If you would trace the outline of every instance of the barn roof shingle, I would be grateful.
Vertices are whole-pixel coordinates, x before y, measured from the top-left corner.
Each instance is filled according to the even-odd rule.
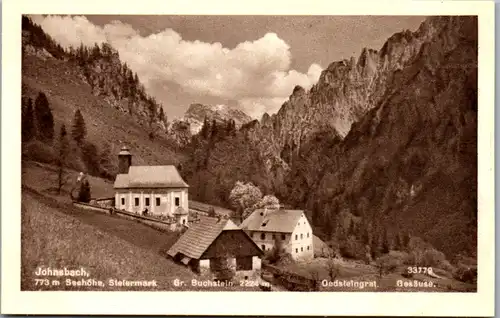
[[[167,254],[172,257],[175,257],[179,253],[190,258],[199,259],[201,256],[218,236],[223,230],[235,230],[240,229],[231,220],[222,218],[217,218],[201,216],[199,222],[191,224],[188,229],[168,251]]]
[[[128,174],[118,174],[115,180],[114,187],[115,189],[122,188],[187,188],[188,184],[181,177],[175,166],[171,165],[167,165],[163,166],[130,166],[129,169]]]
[[[288,233],[292,233],[296,226],[300,218],[304,214],[303,210],[286,210],[282,209],[272,210],[259,209],[256,210],[242,222],[241,227],[243,229],[252,231],[275,232]]]

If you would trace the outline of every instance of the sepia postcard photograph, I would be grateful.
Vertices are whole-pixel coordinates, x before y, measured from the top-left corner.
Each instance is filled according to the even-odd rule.
[[[486,2],[436,3],[429,1],[400,2],[396,7],[337,5],[320,2],[285,11],[291,4],[242,4],[240,8],[218,0],[208,9],[172,1],[173,8],[150,0],[123,8],[115,2],[72,5],[50,0],[45,8],[27,0],[24,6],[10,2],[4,8],[2,78],[3,85],[2,256],[2,313],[235,314],[378,314],[493,315],[494,257],[494,185],[493,129],[494,97],[493,4]],[[214,304],[230,303],[224,310]]]

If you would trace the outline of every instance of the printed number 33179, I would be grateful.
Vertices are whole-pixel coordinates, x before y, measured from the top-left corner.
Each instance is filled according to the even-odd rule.
[[[433,272],[431,267],[419,267],[414,266],[414,267],[407,267],[408,273],[413,274],[421,273],[426,274],[432,274],[432,272]]]

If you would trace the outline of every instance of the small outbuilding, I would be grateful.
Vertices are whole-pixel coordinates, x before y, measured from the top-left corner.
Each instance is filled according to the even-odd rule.
[[[257,273],[261,268],[261,258],[263,253],[251,238],[241,229],[237,225],[227,218],[201,216],[198,220],[192,223],[187,230],[172,247],[168,250],[167,254],[175,260],[191,267],[195,272],[202,273],[212,273],[217,278],[223,278],[227,279],[236,276],[246,276],[250,277]]]

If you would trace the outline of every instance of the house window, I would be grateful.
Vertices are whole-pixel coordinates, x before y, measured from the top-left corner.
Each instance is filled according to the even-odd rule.
[[[303,247],[301,247],[301,252],[303,252]]]
[[[298,253],[298,248],[295,249],[296,253]]]
[[[156,206],[160,206],[160,198],[156,198]]]
[[[298,235],[296,233],[295,238],[296,241],[298,239]]]
[[[309,238],[309,233],[307,233],[307,237]]]
[[[286,235],[284,234],[282,234],[281,237],[282,240],[285,240],[286,239]]]
[[[261,233],[261,239],[264,240],[265,240],[265,233]]]
[[[186,224],[186,220],[184,219],[183,218],[182,224],[185,225]]]
[[[125,198],[121,198],[121,205],[125,205]]]
[[[236,269],[237,271],[242,270],[252,270],[252,256],[246,256],[244,257],[240,257],[236,258]]]
[[[272,235],[272,239],[274,240],[275,239],[275,235],[273,233]]]
[[[180,204],[180,198],[179,197],[175,197],[175,206],[179,206]]]
[[[311,249],[310,248],[310,246],[307,246],[307,250]]]
[[[300,238],[303,239],[303,234],[300,234]]]
[[[136,197],[134,201],[135,201],[135,206],[139,206],[139,198]]]
[[[265,245],[261,245],[261,248],[264,252],[266,250]]]
[[[145,205],[148,206],[150,205],[150,198],[145,198]]]

